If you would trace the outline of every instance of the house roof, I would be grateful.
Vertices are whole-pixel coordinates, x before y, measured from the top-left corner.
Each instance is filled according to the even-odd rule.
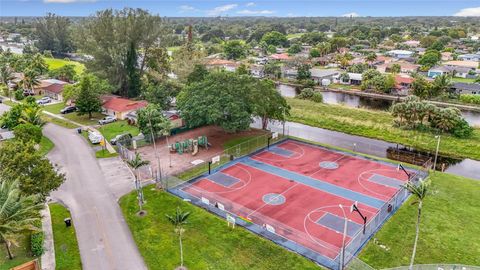
[[[132,100],[119,97],[114,97],[109,99],[103,104],[103,108],[114,111],[119,112],[124,112],[136,110],[147,106],[149,102],[145,101],[134,101]]]
[[[399,54],[406,55],[410,55],[414,53],[412,51],[404,50],[390,50],[392,51],[388,51],[387,54],[393,54],[397,55]]]
[[[314,77],[320,78],[332,76],[341,73],[337,70],[331,69],[320,69],[312,68],[311,70],[310,68],[311,76]]]
[[[479,64],[478,62],[472,61],[460,61],[456,60],[458,61],[450,61],[443,63],[446,65],[453,66],[457,66],[473,68],[477,68]]]
[[[465,90],[472,91],[480,91],[480,84],[478,83],[462,83],[458,82],[453,84],[452,88]]]
[[[412,84],[414,80],[413,78],[409,76],[397,75],[395,77],[395,86],[398,88],[400,88],[402,83],[405,84]]]
[[[50,92],[57,94],[58,94],[62,93],[64,88],[65,84],[63,84],[53,83],[55,84],[51,84],[45,87],[43,87],[44,90]]]
[[[281,53],[279,54],[274,54],[270,55],[270,58],[276,60],[286,60],[290,59],[289,55],[286,53]]]
[[[210,59],[206,64],[206,65],[211,66],[237,66],[238,64],[236,62],[228,60],[222,59]]]

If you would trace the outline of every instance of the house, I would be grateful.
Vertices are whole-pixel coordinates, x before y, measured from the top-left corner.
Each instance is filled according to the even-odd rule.
[[[347,78],[346,78],[340,74],[335,76],[334,78],[334,82],[336,83],[352,85],[360,85],[362,81],[362,74],[360,73],[347,73]]]
[[[452,75],[454,77],[467,78],[472,70],[471,68],[458,66],[438,66],[430,69],[427,74],[428,77],[433,78],[446,74]]]
[[[449,61],[453,60],[453,53],[449,52],[442,52],[441,55],[441,60],[444,61]]]
[[[114,96],[103,96],[102,98],[104,101],[102,108],[103,113],[111,116],[115,116],[117,119],[122,120],[126,119],[128,114],[136,111],[147,106],[149,104],[145,101],[135,101],[128,99],[120,97]]]
[[[278,54],[273,54],[269,56],[270,61],[271,60],[280,61],[286,61],[290,60],[290,56],[286,53],[282,53]]]
[[[395,89],[398,91],[400,91],[399,94],[408,94],[408,91],[411,87],[414,80],[413,78],[407,75],[403,75],[397,74],[395,77]]]
[[[480,62],[480,51],[479,53],[473,54],[464,54],[457,56],[458,60],[467,61],[471,61]]]
[[[264,73],[264,69],[265,69],[263,65],[251,65],[250,68],[250,73],[252,77],[257,78],[262,78],[266,75]]]
[[[233,61],[221,59],[211,59],[205,65],[207,69],[223,69],[230,72],[235,72],[239,65],[239,64]]]
[[[386,51],[386,55],[388,55],[398,59],[402,59],[409,58],[413,56],[414,52],[406,50],[391,50],[387,52]]]
[[[462,61],[457,60],[453,61],[448,61],[443,64],[447,66],[460,67],[467,67],[472,69],[476,69],[479,65],[479,63],[474,61]]]
[[[310,69],[311,74],[311,78],[317,83],[323,85],[324,80],[329,80],[329,82],[332,81],[335,76],[339,76],[340,72],[341,71],[330,69],[321,69],[314,68]]]
[[[402,61],[398,61],[396,62],[390,62],[390,63],[377,66],[377,70],[382,73],[391,72],[393,65],[398,64],[400,67],[400,73],[408,74],[416,72],[419,69],[420,65],[410,63]]]
[[[414,40],[410,40],[403,42],[403,44],[409,47],[416,47],[420,46],[420,41]]]
[[[282,67],[281,71],[282,73],[282,77],[291,80],[293,80],[297,78],[297,73],[298,73],[296,68]]]
[[[169,120],[172,124],[172,128],[179,128],[185,126],[185,122],[184,121],[180,116],[179,112],[175,110],[172,110],[168,111],[164,111],[162,112],[163,116]]]
[[[63,97],[62,95],[65,84],[66,85],[70,83],[63,81],[55,79],[48,79],[44,80],[40,80],[40,84],[34,87],[34,91],[36,95],[44,95],[56,100],[63,101]]]
[[[469,94],[480,95],[480,84],[478,83],[464,83],[456,82],[451,86],[451,90],[457,94]]]

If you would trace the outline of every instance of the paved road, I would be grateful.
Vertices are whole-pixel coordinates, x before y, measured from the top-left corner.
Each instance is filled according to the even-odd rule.
[[[95,157],[93,152],[85,140],[76,134],[74,130],[66,129],[49,123],[44,129],[44,134],[53,141],[55,147],[48,155],[51,161],[59,165],[61,171],[67,174],[67,180],[59,189],[51,194],[52,198],[61,201],[70,209],[75,226],[82,260],[83,268],[87,270],[110,269],[140,269],[147,269],[134,242],[129,229],[124,219],[117,201],[117,197],[133,188],[132,178],[128,170],[121,166],[121,161],[117,159],[119,163],[112,161],[105,166],[101,166]]]

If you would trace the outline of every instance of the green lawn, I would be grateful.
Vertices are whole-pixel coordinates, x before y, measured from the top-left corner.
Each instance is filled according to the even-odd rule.
[[[44,59],[50,70],[51,69],[55,69],[59,68],[68,64],[76,66],[75,67],[75,71],[77,74],[78,75],[82,74],[85,69],[84,63],[83,65],[82,63],[75,61],[62,59],[48,58],[44,57]]]
[[[472,83],[476,82],[475,81],[475,79],[465,78],[453,77],[451,80],[454,82]]]
[[[74,225],[68,228],[65,226],[64,219],[70,217],[70,213],[66,208],[59,204],[50,204],[49,206],[51,214],[54,240],[56,267],[57,270],[69,270],[82,269],[81,261]]]
[[[106,116],[100,113],[93,113],[92,118],[89,118],[88,114],[84,115],[79,115],[76,113],[71,113],[63,115],[65,118],[76,122],[80,124],[91,126],[89,125],[98,125],[98,120],[102,119]]]
[[[288,102],[291,107],[291,115],[287,120],[318,127],[366,137],[379,139],[391,142],[399,143],[427,151],[434,152],[436,147],[436,141],[432,133],[400,129],[392,126],[393,120],[392,116],[387,112],[351,108],[339,105],[331,105],[303,100],[288,98]],[[442,139],[440,147],[440,153],[451,156],[472,158],[480,161],[480,129],[475,129],[472,137],[468,139],[460,139],[446,134],[442,135]]]
[[[351,90],[360,90],[360,87],[358,86],[352,85],[336,84],[332,84],[328,85],[328,88],[336,89]]]
[[[60,110],[64,108],[66,106],[63,102],[59,102],[61,103],[51,104],[43,106],[43,110],[52,113],[56,114],[60,114]]]
[[[471,265],[480,265],[480,202],[479,198],[480,190],[480,182],[466,178],[438,172],[431,176],[432,185],[431,192],[424,202],[419,242],[415,264],[452,263]],[[364,261],[376,268],[394,267],[409,264],[414,239],[417,205],[410,205],[413,201],[411,197],[399,210],[382,228],[374,237],[379,241],[377,245],[371,240],[359,256]],[[386,246],[388,250],[384,249],[380,245]]]
[[[162,191],[152,190],[151,185],[144,189],[146,201],[145,208],[148,214],[144,217],[137,217],[138,207],[135,191],[121,198],[120,203],[124,215],[139,249],[149,269],[173,269],[180,264],[178,241],[171,224],[167,220],[164,214],[170,214],[179,206],[182,210],[192,212],[184,236],[184,251],[185,265],[191,270],[240,269],[275,269],[279,270],[308,269],[320,269],[317,265],[301,256],[288,251],[267,240],[259,237],[239,227],[232,229],[227,227],[225,220],[219,218],[174,196]]]
[[[128,124],[126,120],[118,120],[118,121],[104,125],[100,126],[98,129],[107,140],[109,141],[117,135],[125,133],[129,133],[133,136],[137,136],[140,132],[140,131],[137,126],[129,125]]]
[[[293,34],[288,34],[287,37],[287,39],[299,38],[305,33],[291,33]]]
[[[36,257],[31,256],[30,245],[30,236],[22,236],[19,240],[19,247],[13,246],[11,249],[15,259],[9,260],[7,252],[3,243],[1,244],[0,249],[0,270],[8,270],[13,267],[17,266],[23,263],[36,259]]]
[[[53,142],[49,139],[47,137],[43,136],[39,144],[39,150],[42,155],[46,155],[54,146]]]
[[[110,153],[105,149],[100,150],[96,151],[95,156],[96,154],[96,158],[107,158],[114,157],[118,156],[118,153]]]
[[[57,125],[64,127],[69,129],[78,128],[78,126],[72,123],[65,120],[56,118],[45,114],[42,115],[42,120],[47,121],[45,122],[50,122]]]

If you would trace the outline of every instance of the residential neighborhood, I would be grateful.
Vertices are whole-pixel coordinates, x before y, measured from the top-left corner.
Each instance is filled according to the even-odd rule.
[[[480,270],[480,22],[480,7],[471,1],[331,1],[181,1],[11,1],[0,1],[0,270],[195,269],[267,269],[292,270],[317,269]]]

